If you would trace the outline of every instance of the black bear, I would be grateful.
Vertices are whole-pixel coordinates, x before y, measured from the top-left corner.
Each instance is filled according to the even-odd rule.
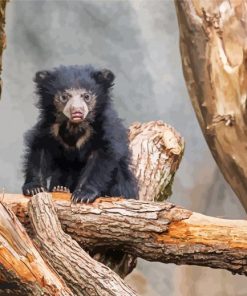
[[[122,196],[126,198],[137,198],[137,186],[136,181],[129,168],[130,154],[128,147],[127,132],[113,107],[111,96],[111,91],[115,75],[109,70],[97,70],[90,65],[84,66],[75,66],[61,66],[48,71],[40,71],[36,73],[34,80],[36,84],[36,90],[39,100],[37,105],[40,110],[39,120],[35,126],[27,133],[25,138],[27,147],[24,166],[25,182],[22,189],[24,195],[32,195],[42,191],[63,191],[72,192],[72,201],[77,202],[93,202],[98,196]]]

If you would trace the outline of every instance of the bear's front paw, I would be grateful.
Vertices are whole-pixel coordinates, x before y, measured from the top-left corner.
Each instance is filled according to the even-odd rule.
[[[35,182],[29,182],[31,183],[27,183],[23,185],[22,190],[24,195],[31,196],[37,194],[41,192],[45,192],[48,190],[45,187]]]
[[[72,201],[76,203],[80,202],[83,203],[90,203],[94,202],[99,195],[98,191],[95,191],[97,190],[86,188],[88,189],[83,189],[75,190],[72,195]]]
[[[68,187],[57,185],[59,186],[55,186],[52,188],[52,192],[57,192],[70,193],[70,189]]]

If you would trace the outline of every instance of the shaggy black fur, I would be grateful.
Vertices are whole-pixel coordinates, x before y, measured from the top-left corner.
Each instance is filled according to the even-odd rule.
[[[31,195],[40,191],[51,190],[58,188],[71,191],[73,200],[79,202],[93,202],[98,196],[122,196],[126,198],[136,198],[137,194],[136,183],[132,174],[129,169],[129,154],[126,130],[113,108],[110,91],[113,84],[114,76],[112,72],[108,70],[98,71],[91,66],[61,66],[50,71],[43,71],[36,73],[35,81],[39,98],[38,106],[40,114],[37,124],[25,136],[27,148],[24,168],[25,180],[22,191],[26,195]],[[84,88],[96,95],[96,106],[81,123],[77,125],[69,124],[68,119],[58,112],[54,103],[54,98],[57,93],[71,88],[76,89]],[[79,138],[88,133],[89,137],[81,147],[77,148],[75,144]],[[58,136],[54,135],[52,128],[56,123],[58,127]],[[47,180],[51,176],[49,189]]]

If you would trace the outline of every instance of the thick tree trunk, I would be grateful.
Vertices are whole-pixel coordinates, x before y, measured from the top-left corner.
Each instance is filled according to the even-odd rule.
[[[247,212],[247,159],[246,155],[247,131],[247,37],[247,0],[238,1],[232,0],[207,1],[201,0],[183,1],[175,0],[180,33],[180,48],[184,75],[193,106],[205,138],[216,161],[224,176],[239,198]]]
[[[168,263],[197,265],[225,269],[235,273],[247,275],[247,221],[236,220],[228,220],[204,216],[175,206],[169,203],[141,202],[142,201],[107,198],[98,199],[94,204],[71,204],[69,195],[61,194],[53,194],[55,208],[63,228],[74,239],[86,249],[108,247],[119,249],[147,260]],[[28,228],[27,204],[29,198],[6,194],[4,200],[13,210]]]
[[[75,295],[92,296],[117,295],[121,296],[128,295],[135,295],[134,291],[127,286],[114,272],[107,267],[91,258],[70,236],[64,233],[58,220],[51,198],[49,194],[44,193],[32,197],[29,211],[31,220],[35,235],[35,242],[37,243],[42,254],[66,282]]]
[[[44,261],[28,236],[25,230],[19,221],[13,213],[0,202],[0,285],[0,295],[32,295],[36,296],[43,295],[51,295],[70,296],[74,295],[69,289],[64,282]]]

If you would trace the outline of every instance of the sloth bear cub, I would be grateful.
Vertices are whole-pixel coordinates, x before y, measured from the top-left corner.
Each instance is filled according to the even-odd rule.
[[[37,124],[27,133],[25,138],[27,148],[24,166],[25,182],[22,188],[25,195],[32,195],[42,191],[58,191],[71,192],[73,202],[93,202],[98,196],[122,196],[126,198],[137,198],[137,186],[136,181],[129,168],[129,161],[130,155],[127,140],[127,132],[112,105],[111,92],[115,75],[109,70],[97,70],[89,65],[87,66],[61,66],[48,71],[40,71],[36,73],[34,80],[36,84],[36,90],[39,100],[37,105],[40,110],[40,115]]]

